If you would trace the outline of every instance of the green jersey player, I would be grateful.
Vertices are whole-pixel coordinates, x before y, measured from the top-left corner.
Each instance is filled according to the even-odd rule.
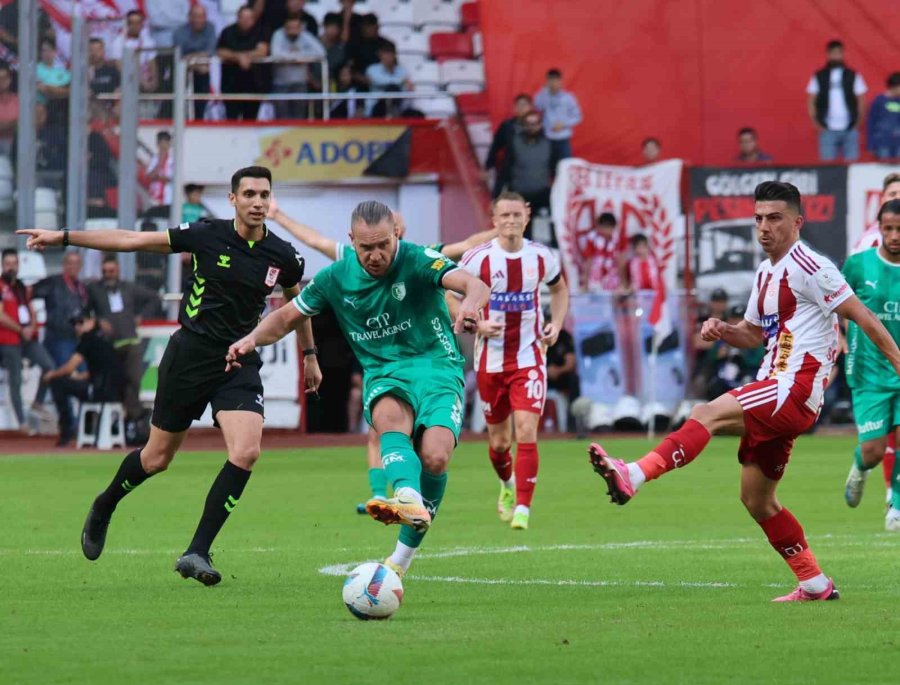
[[[845,374],[853,396],[853,406],[860,442],[855,452],[855,458],[845,488],[845,499],[852,508],[859,504],[868,472],[881,462],[889,434],[900,432],[900,380],[885,357],[852,321],[848,326]],[[848,283],[867,307],[875,312],[894,340],[900,344],[900,200],[890,200],[880,207],[878,218],[883,244],[851,256],[844,265],[843,271]],[[894,466],[891,479],[894,486],[885,524],[888,531],[900,531],[900,460]]]
[[[389,500],[373,499],[366,504],[369,515],[386,524],[403,524],[396,550],[385,562],[401,574],[405,573],[443,498],[447,478],[446,468],[459,436],[463,411],[463,359],[453,333],[475,330],[478,314],[489,298],[488,287],[438,252],[399,240],[398,230],[389,207],[377,201],[367,201],[357,206],[351,218],[351,239],[357,259],[341,259],[320,272],[293,301],[265,318],[251,333],[231,346],[226,359],[229,367],[240,366],[240,359],[258,346],[270,345],[326,308],[332,308],[340,328],[364,369],[363,408],[366,419],[380,435],[381,459],[395,496]],[[444,288],[464,295],[455,323],[451,319],[444,300]]]

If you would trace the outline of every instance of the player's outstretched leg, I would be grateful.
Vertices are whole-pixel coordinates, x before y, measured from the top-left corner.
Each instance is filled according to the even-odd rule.
[[[385,524],[404,524],[420,531],[426,531],[431,522],[431,517],[423,502],[421,487],[422,466],[418,456],[415,452],[409,435],[396,431],[388,431],[381,434],[381,456],[386,476],[393,489],[394,497],[384,500],[372,498],[366,504],[366,509],[371,517]]]
[[[900,460],[895,460],[893,466],[891,479],[892,485],[891,498],[891,502],[886,515],[885,522],[885,527],[887,531],[894,532],[900,532]]]
[[[862,447],[858,444],[854,451],[854,460],[845,483],[845,490],[844,495],[847,505],[854,508],[858,506],[861,500],[867,478],[872,467],[865,464],[862,457]]]
[[[441,427],[431,427],[424,432],[419,450],[423,465],[420,481],[421,495],[432,521],[440,508],[446,489],[448,477],[446,469],[455,444],[454,434],[448,429]],[[400,531],[394,552],[384,562],[402,577],[408,569],[428,530],[417,530],[405,524]]]
[[[515,504],[515,478],[513,474],[513,460],[510,451],[512,440],[512,426],[511,417],[507,416],[502,422],[488,422],[488,455],[492,466],[500,482],[500,491],[497,502],[497,511],[501,521],[508,523],[513,519]]]
[[[201,517],[192,539],[183,555],[177,560],[175,570],[184,578],[192,578],[208,586],[221,582],[221,574],[211,565],[210,550],[214,540],[237,505],[250,478],[252,467],[259,458],[263,421],[262,415],[249,411],[229,410],[217,412],[216,417],[226,443],[228,458],[213,482],[207,495]]]
[[[370,499],[387,500],[387,478],[381,461],[380,442],[380,436],[373,428],[369,426],[367,445],[367,452],[368,480],[371,493]],[[365,502],[356,505],[357,513],[363,515],[367,513]]]
[[[592,444],[588,450],[590,461],[594,469],[606,482],[611,502],[621,505],[627,504],[644,482],[655,479],[672,470],[683,467],[693,461],[707,445],[711,437],[710,431],[698,420],[691,418],[680,428],[666,437],[661,443],[639,460],[628,463],[609,456],[599,444]]]
[[[92,503],[82,530],[81,543],[83,553],[86,558],[93,561],[99,557],[104,549],[108,527],[113,513],[120,501],[153,474],[145,471],[141,463],[141,449],[135,449],[124,458],[112,480],[105,490],[98,495]]]

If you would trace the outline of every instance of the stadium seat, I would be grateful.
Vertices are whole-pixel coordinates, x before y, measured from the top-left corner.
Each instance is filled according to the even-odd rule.
[[[466,123],[469,136],[473,146],[485,145],[490,146],[493,138],[493,133],[490,120],[480,118],[473,120],[469,119]]]
[[[79,414],[76,447],[92,446],[102,450],[107,450],[124,446],[124,408],[121,403],[113,402],[103,403],[85,402],[81,404]],[[88,426],[88,418],[92,419]]]
[[[51,230],[56,230],[59,225],[59,221],[56,191],[51,188],[39,187],[35,189],[35,227]]]
[[[464,30],[479,26],[480,24],[480,16],[478,2],[464,2],[460,8],[461,24]]]
[[[441,82],[440,70],[438,64],[432,61],[426,61],[409,68],[410,75],[410,79],[415,85],[417,89],[426,86],[431,86],[433,90],[437,90]]]
[[[481,31],[474,31],[470,33],[472,40],[473,52],[474,58],[481,58],[483,54],[483,37]]]
[[[442,118],[455,115],[456,111],[455,103],[451,97],[443,97],[439,98],[422,98],[415,100],[415,108],[423,112],[427,117],[434,118]]]
[[[485,115],[489,114],[489,103],[486,93],[482,92],[474,93],[462,93],[457,96],[457,103],[460,113],[465,116],[478,115]]]
[[[393,38],[382,32],[385,37],[390,37],[396,46],[398,55],[413,54],[426,55],[430,55],[430,50],[428,38],[423,34],[407,28],[392,27]]]
[[[402,54],[398,55],[398,63],[406,69],[410,74],[422,64],[430,61],[426,55],[409,53],[407,54]]]
[[[372,7],[372,11],[378,16],[380,27],[389,27],[393,26],[406,27],[411,27],[415,26],[414,10],[413,9],[415,3],[411,2],[381,2],[373,3],[369,0]]]
[[[458,30],[460,22],[459,11],[453,4],[437,0],[418,0],[413,4],[415,25],[423,27],[446,27],[442,30]]]
[[[441,83],[447,92],[455,95],[463,93],[480,92],[484,87],[484,71],[481,62],[473,60],[447,60],[440,65],[440,71]]]
[[[44,255],[38,252],[28,250],[19,252],[19,272],[18,277],[27,285],[31,285],[47,276],[47,270]]]
[[[0,212],[4,213],[9,212],[14,208],[14,181],[15,177],[11,161],[9,157],[2,155],[0,158]]]
[[[431,35],[429,39],[430,52],[432,57],[440,62],[449,59],[463,59],[467,60],[473,58],[473,49],[471,37],[467,34],[463,33],[443,32],[439,32]]]
[[[478,160],[479,168],[483,168],[485,164],[490,147],[490,145],[473,145],[473,146],[477,160]]]

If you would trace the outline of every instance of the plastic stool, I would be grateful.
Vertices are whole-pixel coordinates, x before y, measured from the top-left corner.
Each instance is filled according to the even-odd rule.
[[[124,438],[124,406],[118,402],[108,402],[104,403],[92,402],[85,402],[80,405],[76,447],[92,446],[102,450],[107,450],[117,447],[123,447],[125,443]],[[87,431],[88,415],[93,415],[91,422],[91,431]]]

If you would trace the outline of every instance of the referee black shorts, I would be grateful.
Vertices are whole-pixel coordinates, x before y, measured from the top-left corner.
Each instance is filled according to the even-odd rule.
[[[168,432],[180,432],[188,429],[193,421],[201,417],[207,405],[211,405],[214,422],[218,426],[216,416],[219,411],[240,410],[254,412],[264,416],[263,387],[259,372],[262,363],[257,352],[241,359],[242,366],[225,372],[225,355],[228,348],[205,337],[179,328],[171,337],[158,368],[158,381],[151,422],[155,427]]]

